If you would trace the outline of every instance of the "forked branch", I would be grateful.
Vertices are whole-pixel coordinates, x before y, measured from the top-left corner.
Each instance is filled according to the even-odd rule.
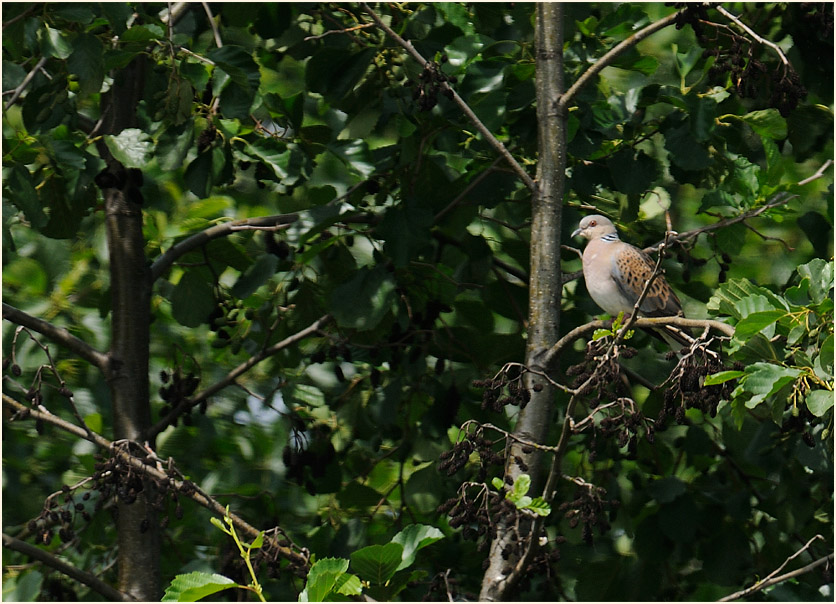
[[[90,442],[114,456],[140,474],[160,483],[171,484],[177,491],[220,517],[224,516],[226,509],[214,498],[206,494],[189,481],[176,479],[154,465],[146,464],[147,460],[131,454],[128,447],[120,446],[113,442],[94,432],[89,432],[51,413],[42,406],[32,408],[3,393],[2,397],[3,405],[25,417],[29,417],[53,425],[66,432]],[[308,560],[306,556],[283,545],[266,533],[264,539],[271,542],[271,546],[283,557],[295,565],[307,568]],[[235,514],[229,513],[236,527],[244,532],[249,538],[254,539],[259,535],[260,531]],[[138,449],[145,450],[142,446]]]
[[[97,350],[65,329],[58,327],[47,321],[34,317],[19,309],[3,302],[2,307],[2,315],[4,319],[27,328],[43,335],[99,368],[103,373],[107,373],[108,365],[108,355]]]

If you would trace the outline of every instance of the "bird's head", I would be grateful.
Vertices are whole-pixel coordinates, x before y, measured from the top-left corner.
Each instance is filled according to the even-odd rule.
[[[617,233],[616,229],[612,221],[605,217],[600,215],[592,215],[584,217],[580,222],[579,227],[570,235],[573,238],[579,235],[588,240],[596,239],[609,234]]]

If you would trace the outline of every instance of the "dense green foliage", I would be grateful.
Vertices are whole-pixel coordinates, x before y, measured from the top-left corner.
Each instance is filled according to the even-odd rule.
[[[419,65],[357,5],[210,3],[214,22],[194,3],[169,27],[162,3],[4,4],[3,89],[23,92],[3,115],[3,302],[68,330],[102,352],[108,349],[111,313],[105,222],[96,177],[105,167],[97,142],[144,178],[131,193],[141,204],[149,263],[198,231],[234,219],[294,213],[296,221],[277,231],[243,228],[183,255],[153,283],[150,376],[156,454],[250,523],[311,552],[332,587],[304,593],[335,597],[337,577],[362,576],[370,546],[388,547],[415,524],[442,533],[406,563],[405,552],[375,552],[389,562],[387,579],[363,586],[377,600],[479,593],[488,529],[483,518],[448,515],[458,494],[499,493],[505,441],[499,431],[474,429],[461,463],[439,466],[439,457],[463,440],[460,426],[473,419],[510,431],[525,394],[512,385],[506,398],[487,382],[506,364],[524,361],[528,313],[530,192],[444,91],[445,80],[533,176],[537,155],[533,5],[517,3],[372,5],[386,22],[433,64]],[[568,182],[563,241],[590,209],[610,215],[624,227],[623,238],[647,246],[663,239],[666,208],[678,233],[706,229],[671,245],[666,277],[682,296],[687,317],[716,318],[737,325],[737,336],[722,343],[724,360],[666,381],[676,362],[641,331],[627,342],[639,352],[624,364],[660,389],[614,381],[575,409],[578,429],[563,460],[564,480],[545,522],[549,543],[516,599],[717,599],[768,575],[816,534],[822,535],[791,569],[833,552],[833,169],[803,185],[833,154],[832,6],[725,4],[759,35],[779,43],[792,67],[712,8],[701,23],[663,29],[620,56],[576,95],[568,117]],[[56,427],[4,414],[3,532],[33,542],[114,584],[115,537],[109,499],[87,482],[104,452]],[[105,378],[71,352],[7,320],[3,322],[4,393],[76,422],[67,394],[90,429],[111,437],[113,420]],[[233,539],[211,526],[209,512],[180,496],[163,513],[163,585],[189,572],[218,573],[246,586],[251,580]],[[564,26],[566,83],[571,85],[600,57],[637,30],[676,9],[662,5],[568,3]],[[44,567],[21,568],[27,558],[4,549],[4,597],[96,599],[94,591]],[[136,128],[100,138],[102,100],[132,60],[145,63]],[[274,354],[167,426],[162,419],[252,357],[329,315],[326,326]],[[284,560],[252,552],[255,569],[267,600],[296,600],[307,584]],[[766,599],[830,600],[833,596],[832,563],[765,591]],[[600,313],[576,279],[563,288],[563,333]],[[563,354],[553,378],[568,385],[589,361],[581,340]],[[549,443],[557,442],[567,397],[559,393]],[[58,522],[43,515],[45,498],[64,484],[74,488],[49,500]],[[567,250],[562,260],[567,274],[580,269],[578,256]],[[596,410],[597,404],[627,400],[635,405]]]

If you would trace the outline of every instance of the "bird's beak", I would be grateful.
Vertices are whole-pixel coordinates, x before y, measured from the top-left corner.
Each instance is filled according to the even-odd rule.
[[[579,228],[578,228],[571,234],[571,238],[575,238],[576,237],[581,233],[581,229]]]

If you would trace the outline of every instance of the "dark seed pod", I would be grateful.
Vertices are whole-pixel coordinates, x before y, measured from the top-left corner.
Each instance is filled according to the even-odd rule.
[[[11,365],[11,370],[12,374],[16,377],[20,377],[22,373],[22,371],[19,365],[15,363]]]

